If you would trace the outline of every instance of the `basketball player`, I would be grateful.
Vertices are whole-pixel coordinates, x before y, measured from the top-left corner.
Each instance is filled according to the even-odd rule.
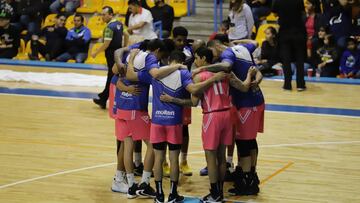
[[[229,190],[230,194],[235,195],[253,195],[259,193],[259,180],[256,171],[258,148],[256,140],[257,132],[263,132],[264,114],[264,97],[258,85],[261,83],[262,76],[259,70],[256,74],[251,83],[252,87],[248,92],[244,93],[235,88],[231,88],[231,92],[233,103],[237,109],[240,122],[238,125],[238,129],[235,137],[238,153],[238,164],[235,173],[235,187]],[[250,67],[254,66],[255,64],[251,53],[256,49],[257,43],[251,40],[244,40],[242,44],[231,47],[227,47],[216,40],[208,42],[208,46],[212,51],[215,57],[219,59],[220,63],[205,66],[194,70],[193,75],[205,70],[212,71],[232,71],[240,80],[244,80]]]

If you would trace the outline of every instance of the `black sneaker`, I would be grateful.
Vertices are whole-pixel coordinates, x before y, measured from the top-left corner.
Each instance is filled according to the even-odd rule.
[[[136,193],[138,189],[137,185],[135,182],[128,190],[127,197],[128,199],[132,199],[137,197],[137,193]]]
[[[100,99],[93,99],[93,102],[98,105],[99,105],[101,109],[106,109],[106,102],[104,102]]]
[[[234,196],[241,195],[245,195],[246,193],[246,180],[245,175],[240,167],[236,167],[236,169],[233,176],[234,180],[234,188],[229,189],[228,191],[230,195]]]
[[[164,194],[156,194],[156,196],[154,200],[155,203],[164,203],[165,201]]]
[[[232,169],[233,171],[231,164],[232,163],[226,163],[226,168],[227,168],[224,179],[225,182],[232,182],[234,179],[234,171],[233,173],[229,170]]]
[[[250,175],[252,175],[255,182],[255,184],[259,185],[260,183],[259,176],[258,178],[257,172],[252,172],[252,174]]]
[[[223,198],[222,199],[221,195],[216,196],[218,197],[214,197],[211,193],[210,191],[210,193],[201,199],[200,201],[206,203],[221,203]]]
[[[246,173],[245,175],[246,183],[246,195],[257,195],[259,192],[259,186],[256,179],[255,180],[255,176],[250,173]]]
[[[177,194],[171,194],[171,192],[168,198],[168,203],[178,203],[183,202],[185,198],[184,197]]]
[[[141,183],[136,192],[136,194],[143,198],[155,198],[156,196],[156,194],[154,190],[150,185],[151,184],[147,184],[144,182],[145,183]]]
[[[143,163],[140,164],[140,165],[136,167],[134,163],[134,175],[137,176],[142,176],[143,171],[144,167]]]

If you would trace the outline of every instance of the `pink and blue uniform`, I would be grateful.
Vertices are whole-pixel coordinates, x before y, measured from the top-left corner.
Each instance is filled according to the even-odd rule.
[[[135,85],[142,90],[141,91],[140,95],[133,95],[127,92],[119,91],[119,97],[116,102],[117,108],[117,117],[119,121],[120,137],[122,141],[126,137],[131,136],[134,141],[139,140],[149,140],[150,136],[150,119],[148,113],[148,105],[149,89],[151,82],[151,77],[148,71],[150,68],[159,67],[157,58],[153,54],[146,52],[140,51],[138,55],[134,58],[134,68],[140,82],[134,82],[121,78],[122,82],[126,85]]]
[[[227,79],[220,82],[214,83],[212,87],[209,88],[205,91],[201,100],[201,104],[203,111],[202,137],[203,145],[204,150],[216,150],[220,144],[227,145],[233,145],[233,140],[232,125],[229,125],[229,120],[231,120],[231,98],[229,94],[229,82]],[[211,78],[215,74],[210,72],[202,72],[198,74],[201,81],[205,81]]]
[[[173,97],[180,98],[184,98],[187,92],[186,87],[193,82],[191,78],[191,73],[187,70],[177,70],[166,77],[159,80],[152,78],[153,95],[152,116],[152,121],[150,135],[150,139],[151,143],[158,143],[167,142],[173,144],[182,144],[182,131],[183,111],[183,107],[179,105],[173,103],[169,103],[160,101],[160,97],[163,92]]]
[[[238,126],[237,131],[236,139],[242,140],[246,140],[255,139],[257,135],[257,132],[263,132],[264,120],[264,111],[265,107],[263,94],[260,88],[251,88],[248,92],[244,93],[236,89],[231,87],[230,90],[233,104],[237,108],[239,120],[240,122]],[[243,81],[246,79],[248,71],[251,66],[255,66],[254,59],[253,61],[252,53],[256,48],[256,46],[252,44],[244,44],[231,47],[226,49],[222,54],[220,58],[222,62],[229,62],[232,66],[232,70],[239,79]]]

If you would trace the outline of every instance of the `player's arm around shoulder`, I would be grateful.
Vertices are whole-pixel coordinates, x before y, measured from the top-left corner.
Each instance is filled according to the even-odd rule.
[[[134,81],[139,81],[138,76],[135,71],[134,68],[134,62],[135,56],[141,51],[138,49],[133,49],[130,53],[128,65],[125,76],[127,80]]]
[[[251,67],[248,72],[247,77],[244,81],[242,81],[233,73],[230,74],[230,85],[235,88],[242,92],[248,92],[249,89],[252,83],[252,79],[255,75],[257,73],[257,69],[255,67]]]
[[[200,95],[210,87],[211,87],[212,84],[218,81],[220,81],[224,79],[228,74],[224,72],[217,72],[210,78],[204,81],[199,82],[194,84],[189,84],[186,88],[187,91],[194,95]],[[194,78],[197,76],[196,74]]]

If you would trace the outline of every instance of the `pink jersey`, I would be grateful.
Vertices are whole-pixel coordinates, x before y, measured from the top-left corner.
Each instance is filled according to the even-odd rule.
[[[228,79],[226,79],[219,82],[214,83],[212,87],[205,91],[203,97],[201,101],[203,112],[204,113],[208,113],[226,110],[231,108],[231,98],[229,94],[229,83]],[[202,82],[212,77],[214,74],[210,72],[205,71],[198,74]]]

